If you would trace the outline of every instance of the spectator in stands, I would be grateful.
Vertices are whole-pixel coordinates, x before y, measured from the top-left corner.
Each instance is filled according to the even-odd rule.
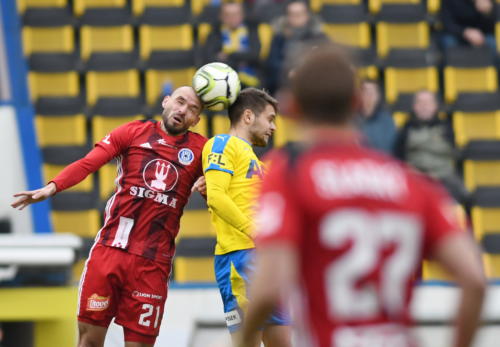
[[[467,205],[469,193],[468,193],[456,171],[456,164],[457,152],[454,146],[454,137],[452,129],[449,122],[439,119],[438,115],[439,103],[436,94],[427,90],[423,90],[415,94],[413,102],[411,117],[399,133],[395,145],[395,153],[398,158],[405,161],[419,171],[441,181],[455,199],[462,204]]]
[[[363,80],[361,87],[361,116],[359,119],[359,125],[361,130],[365,137],[367,144],[371,147],[385,152],[391,154],[396,136],[396,128],[391,114],[385,109],[381,100],[381,94],[379,86],[377,82],[372,80]]]
[[[274,36],[272,40],[270,51],[266,67],[266,75],[267,81],[266,86],[270,93],[274,94],[280,86],[284,71],[286,71],[295,53],[299,51],[303,44],[307,42],[316,41],[320,42],[327,40],[326,35],[322,32],[320,20],[311,13],[306,1],[300,0],[292,0],[287,3],[284,16],[280,16],[274,21],[273,26]]]
[[[221,5],[220,14],[220,23],[214,24],[203,48],[203,53],[204,63],[208,63],[217,61],[226,63],[238,72],[241,81],[244,87],[251,86],[255,87],[260,85],[259,72],[259,60],[260,44],[258,34],[255,27],[248,25],[244,22],[244,9],[241,3],[231,2],[226,2]]]
[[[442,9],[441,16],[444,29],[443,38],[443,44],[445,48],[461,45],[468,45],[476,47],[487,45],[495,51],[496,47],[494,32],[496,17],[495,8],[493,0],[447,0],[441,2]]]

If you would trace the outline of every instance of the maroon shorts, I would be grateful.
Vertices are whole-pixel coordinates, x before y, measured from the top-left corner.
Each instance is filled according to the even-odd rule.
[[[96,244],[91,252],[82,275],[79,291],[78,314],[79,321],[104,327],[108,327],[112,319],[124,328],[125,341],[132,341],[153,344],[159,331],[168,290],[168,281],[171,265],[162,264],[117,248]]]

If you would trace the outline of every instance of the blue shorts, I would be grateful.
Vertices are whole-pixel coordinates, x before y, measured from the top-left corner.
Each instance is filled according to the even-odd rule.
[[[254,249],[247,249],[235,251],[221,255],[216,255],[214,260],[216,280],[220,291],[224,307],[225,318],[228,329],[232,333],[238,331],[242,324],[245,311],[249,301],[248,296],[249,282],[249,278],[255,269],[254,258]],[[267,324],[272,325],[290,325],[290,319],[288,313],[283,310],[279,309],[274,311]]]

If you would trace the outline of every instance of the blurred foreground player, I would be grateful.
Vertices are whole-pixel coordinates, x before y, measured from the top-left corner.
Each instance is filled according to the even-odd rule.
[[[179,221],[193,186],[202,189],[204,183],[196,180],[202,175],[201,152],[207,138],[187,130],[198,122],[203,105],[191,87],[180,87],[171,95],[164,98],[162,104],[164,109],[161,122],[151,121],[134,121],[118,127],[97,144],[84,158],[68,166],[44,188],[15,194],[18,198],[11,206],[22,209],[32,203],[41,201],[82,181],[85,177],[116,157],[118,164],[117,188],[113,196],[107,201],[104,224],[97,236],[82,275],[79,291],[78,318],[79,322],[79,347],[103,346],[107,329],[112,319],[124,328],[125,343],[126,347],[138,347],[153,346],[159,331],[168,289],[168,281],[175,249],[175,238],[179,229]]]
[[[253,227],[254,207],[263,172],[263,165],[254,152],[252,146],[266,146],[275,129],[275,118],[277,114],[277,101],[264,91],[253,88],[246,88],[240,92],[236,100],[228,109],[231,126],[229,133],[216,135],[205,144],[203,151],[203,167],[206,179],[207,191],[207,203],[211,211],[212,219],[217,235],[214,264],[216,277],[224,307],[226,323],[233,340],[237,340],[249,300],[248,294],[249,280],[254,270],[254,242]],[[266,347],[288,347],[290,342],[289,318],[284,311],[276,310],[263,326],[262,336],[257,336],[250,346],[254,347],[259,346],[262,338]]]
[[[302,290],[300,315],[305,322],[297,326],[302,329],[297,346],[304,347],[415,347],[409,328],[410,322],[409,307],[413,279],[423,256],[432,257],[448,269],[463,291],[455,323],[454,347],[465,347],[470,345],[478,323],[485,287],[479,252],[468,234],[460,230],[450,207],[450,199],[440,187],[384,154],[360,147],[358,136],[350,123],[359,100],[354,70],[345,54],[334,46],[324,46],[305,54],[294,70],[291,79],[290,111],[300,119],[304,143],[273,152],[269,170],[263,182],[258,216],[257,267],[240,347],[246,346],[274,306],[295,284]]]

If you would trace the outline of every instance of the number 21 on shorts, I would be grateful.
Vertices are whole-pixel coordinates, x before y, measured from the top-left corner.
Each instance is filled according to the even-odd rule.
[[[150,327],[151,325],[151,320],[155,310],[156,312],[156,316],[155,316],[153,328],[156,329],[158,326],[159,318],[161,310],[160,306],[154,306],[150,304],[145,303],[142,305],[142,309],[146,312],[143,312],[139,317],[139,319],[138,324],[146,327]]]

